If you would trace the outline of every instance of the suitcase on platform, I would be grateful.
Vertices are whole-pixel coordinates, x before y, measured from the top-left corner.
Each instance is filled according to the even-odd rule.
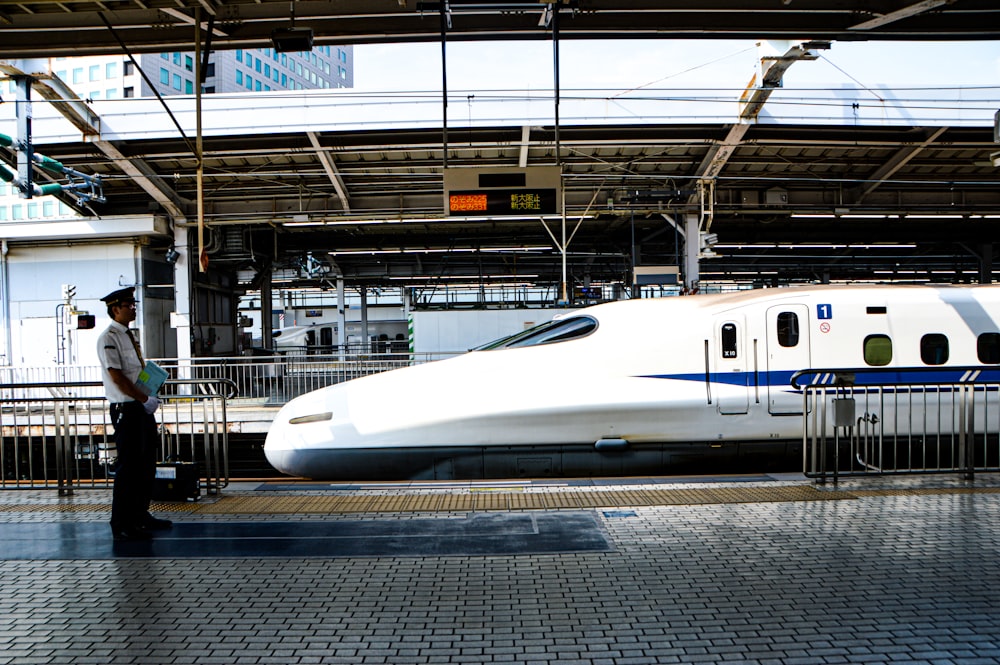
[[[152,495],[152,500],[165,501],[178,501],[197,500],[200,495],[200,475],[197,463],[191,462],[157,462]]]

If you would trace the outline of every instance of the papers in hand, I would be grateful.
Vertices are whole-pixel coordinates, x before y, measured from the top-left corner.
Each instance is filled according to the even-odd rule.
[[[144,368],[139,374],[136,384],[140,391],[147,395],[155,395],[168,377],[167,372],[155,363],[151,361],[147,361]]]

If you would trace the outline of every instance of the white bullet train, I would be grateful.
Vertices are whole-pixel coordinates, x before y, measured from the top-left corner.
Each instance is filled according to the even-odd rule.
[[[768,289],[721,294],[622,301],[584,308],[455,358],[400,369],[317,390],[289,401],[276,415],[264,445],[268,461],[282,473],[319,479],[436,479],[645,474],[683,470],[686,462],[712,460],[746,462],[748,457],[801,460],[803,397],[791,383],[792,374],[805,369],[872,368],[873,383],[883,372],[899,381],[917,379],[930,368],[955,368],[956,381],[971,367],[982,367],[981,378],[996,381],[1000,375],[1000,286],[897,286],[853,285]]]

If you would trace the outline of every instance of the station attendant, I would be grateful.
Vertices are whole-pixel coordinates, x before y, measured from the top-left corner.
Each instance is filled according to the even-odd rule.
[[[98,355],[101,363],[103,383],[109,403],[117,452],[117,463],[114,483],[110,524],[114,540],[141,540],[149,538],[152,530],[171,528],[171,521],[154,518],[149,512],[156,462],[158,435],[154,414],[160,404],[155,395],[146,396],[135,384],[145,364],[138,342],[128,326],[136,317],[135,289],[130,287],[117,290],[102,298],[112,322],[98,339]]]

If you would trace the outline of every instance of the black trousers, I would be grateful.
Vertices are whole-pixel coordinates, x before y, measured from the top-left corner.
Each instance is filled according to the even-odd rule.
[[[121,403],[111,403],[110,408],[111,418],[115,428],[114,435],[117,451],[117,463],[113,489],[111,525],[114,529],[128,528],[141,525],[148,514],[154,480],[159,440],[156,421],[153,415],[147,413],[139,402]]]

